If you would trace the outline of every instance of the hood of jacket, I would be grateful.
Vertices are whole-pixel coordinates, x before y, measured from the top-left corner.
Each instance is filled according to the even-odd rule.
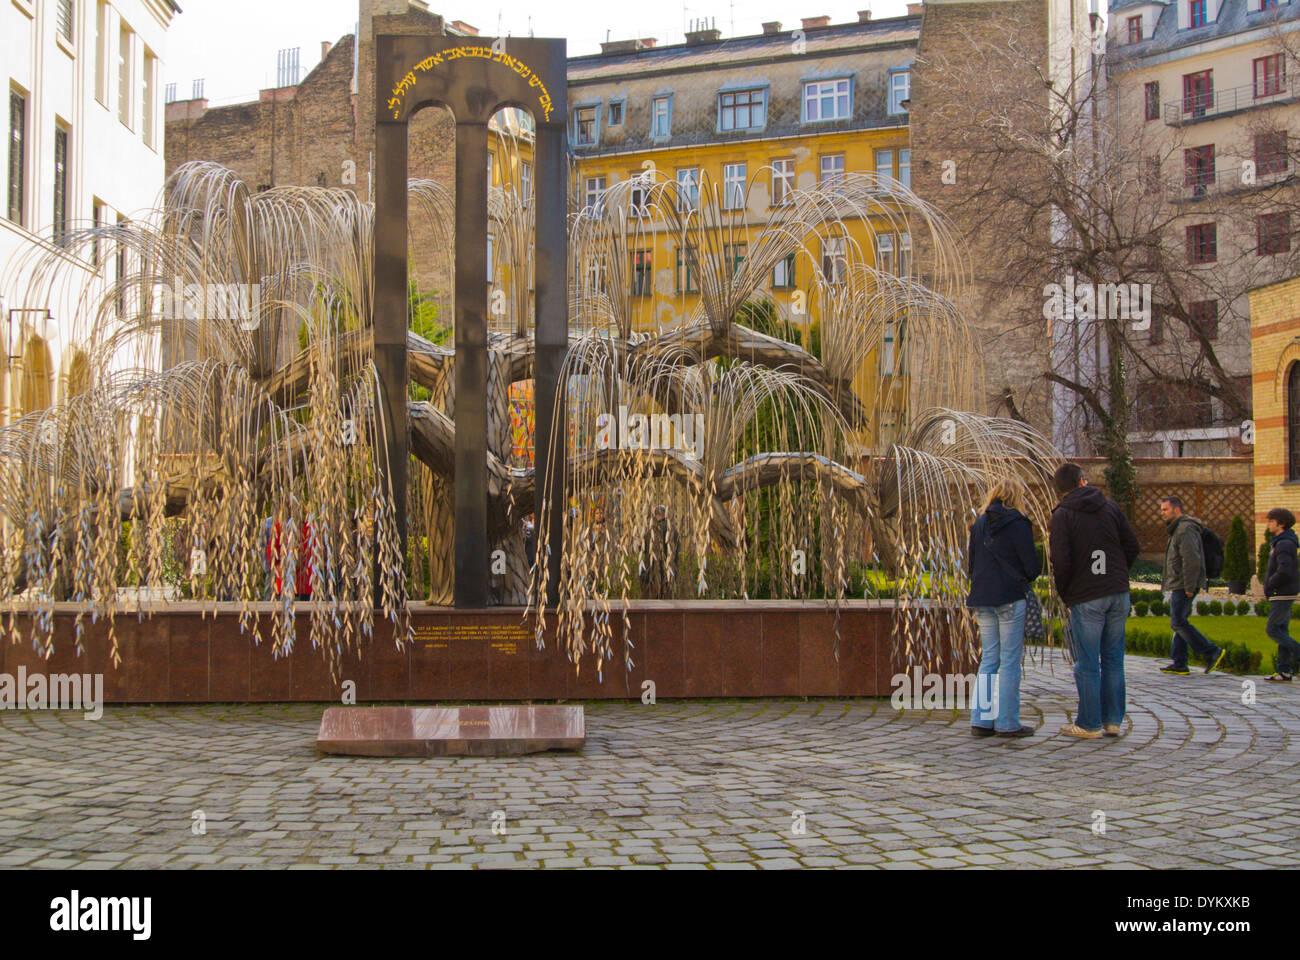
[[[1005,507],[1001,501],[993,501],[985,511],[986,523],[986,531],[991,535],[995,535],[1017,520],[1026,519],[1020,511]]]
[[[1099,488],[1088,486],[1083,486],[1072,491],[1063,498],[1058,506],[1059,509],[1066,509],[1086,513],[1096,513],[1101,511],[1106,503],[1106,498]]]
[[[1275,536],[1271,542],[1276,543],[1285,539],[1291,541],[1300,547],[1300,537],[1298,537],[1294,529],[1285,529],[1282,533]]]

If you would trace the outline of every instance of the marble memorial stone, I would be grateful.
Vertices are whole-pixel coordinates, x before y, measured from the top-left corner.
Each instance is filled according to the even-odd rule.
[[[582,706],[456,706],[450,707],[332,707],[325,709],[317,739],[317,749],[328,754],[371,756],[511,756],[557,749],[581,749],[585,744],[585,718]]]

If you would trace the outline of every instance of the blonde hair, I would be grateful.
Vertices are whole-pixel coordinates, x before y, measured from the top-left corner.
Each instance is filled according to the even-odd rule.
[[[1027,497],[1027,491],[1024,486],[1019,480],[1006,478],[996,481],[990,487],[985,497],[981,512],[987,509],[995,500],[999,500],[1008,508],[1018,509],[1025,501]]]

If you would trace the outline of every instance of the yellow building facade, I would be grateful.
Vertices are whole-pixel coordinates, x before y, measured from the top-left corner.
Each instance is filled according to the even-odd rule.
[[[1266,512],[1275,507],[1284,507],[1300,515],[1300,277],[1253,289],[1250,294],[1253,404],[1255,438],[1254,459],[1255,495],[1255,543],[1263,543]]]

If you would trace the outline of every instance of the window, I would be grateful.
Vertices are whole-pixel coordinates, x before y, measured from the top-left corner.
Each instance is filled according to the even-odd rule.
[[[1151,315],[1151,325],[1149,331],[1149,343],[1154,344],[1162,343],[1164,339],[1165,319],[1165,315],[1163,309],[1152,306]]]
[[[826,280],[831,283],[842,283],[846,278],[847,270],[846,247],[846,241],[844,237],[826,237],[822,243],[822,270]]]
[[[1146,83],[1144,88],[1145,106],[1145,121],[1159,120],[1160,115],[1160,92],[1159,81]]]
[[[115,306],[118,319],[124,319],[126,315],[126,286],[124,282],[127,274],[127,248],[122,236],[122,232],[129,222],[124,216],[119,215],[117,219],[118,235],[115,246],[115,273],[116,289]]]
[[[1192,28],[1204,26],[1208,23],[1208,0],[1189,0],[1190,24]]]
[[[144,55],[141,88],[141,126],[144,144],[152,149],[155,145],[154,120],[154,109],[156,70],[156,59],[147,49]]]
[[[494,185],[495,173],[495,157],[493,153],[488,152],[486,166],[486,183],[489,188]]]
[[[1257,253],[1261,256],[1287,252],[1291,251],[1290,221],[1289,211],[1260,215],[1257,220]]]
[[[629,216],[641,218],[649,216],[648,203],[648,191],[653,182],[650,176],[644,174],[640,171],[633,171],[629,176],[631,186],[629,194]]]
[[[1192,196],[1201,197],[1206,196],[1209,186],[1215,181],[1215,161],[1214,144],[1184,150],[1185,166],[1185,185]]]
[[[804,122],[814,122],[831,120],[848,119],[851,114],[850,91],[850,80],[846,79],[808,82],[804,84],[803,115]]]
[[[904,360],[902,346],[904,322],[889,321],[884,324],[880,362],[880,375],[888,377],[904,374]]]
[[[1189,303],[1188,311],[1192,324],[1188,338],[1195,340],[1198,332],[1207,339],[1217,339],[1218,311],[1218,304],[1216,300],[1208,300]]]
[[[574,108],[574,120],[575,146],[587,146],[594,145],[596,141],[597,107],[592,106]]]
[[[694,246],[689,246],[685,248],[678,246],[676,256],[676,291],[690,293],[698,292],[696,281],[697,260]]]
[[[533,190],[533,171],[532,164],[527,161],[520,161],[520,197],[522,204],[526,207],[532,202]]]
[[[911,264],[911,244],[910,233],[903,233],[900,235],[899,256],[899,266],[898,275],[902,277],[910,276]]]
[[[820,183],[837,193],[843,193],[845,166],[845,158],[843,154],[823,155],[820,159]]]
[[[11,90],[9,133],[7,217],[12,223],[24,226],[26,129],[25,118],[26,100],[19,92]]]
[[[494,283],[494,258],[495,240],[494,235],[490,231],[487,235],[486,256],[486,277],[488,284]]]
[[[103,105],[108,106],[108,97],[109,23],[109,7],[106,0],[99,0],[97,8],[95,64],[95,95],[98,102]]]
[[[724,245],[724,256],[728,271],[728,276],[734,278],[739,271],[741,265],[747,255],[747,243]]]
[[[772,284],[774,288],[786,289],[795,287],[795,254],[791,253],[777,263],[774,268]]]
[[[746,164],[740,163],[738,164],[726,164],[723,169],[724,177],[724,184],[723,209],[730,210],[739,210],[745,207],[746,173]]]
[[[669,97],[657,97],[652,100],[651,121],[651,136],[657,138],[663,138],[670,136],[671,120],[671,101]]]
[[[887,274],[893,274],[895,269],[894,260],[894,238],[892,234],[887,233],[876,235],[876,265],[879,272]]]
[[[1183,112],[1194,117],[1203,117],[1212,104],[1213,92],[1212,71],[1207,70],[1183,76]]]
[[[894,181],[894,175],[893,150],[875,150],[875,156],[876,178],[881,189],[886,189],[892,186]]]
[[[52,235],[55,243],[61,245],[66,241],[68,225],[67,196],[68,166],[68,130],[61,125],[56,125],[54,140],[53,226]]]
[[[889,99],[889,106],[888,113],[893,116],[908,113],[907,104],[910,98],[910,72],[894,72],[890,76]]]
[[[910,189],[911,184],[910,173],[910,149],[900,149],[898,159],[898,181],[902,186]]]
[[[109,223],[107,207],[102,200],[95,198],[92,203],[94,226],[98,231],[107,227]],[[92,263],[96,268],[100,267],[102,254],[102,240],[97,234],[91,250]]]
[[[632,252],[632,296],[647,297],[651,295],[653,285],[652,252],[644,249]]]
[[[1291,365],[1287,378],[1286,412],[1287,420],[1287,453],[1288,457],[1287,472],[1288,481],[1300,481],[1300,361]]]
[[[603,257],[589,257],[585,263],[585,289],[588,296],[604,295],[606,291],[606,265]]]
[[[1254,73],[1254,95],[1255,99],[1276,95],[1282,92],[1285,86],[1285,65],[1284,54],[1279,53],[1270,56],[1254,59],[1253,63]]]
[[[608,126],[613,127],[623,125],[624,102],[620,100],[616,101],[610,101],[608,108]]]
[[[1217,228],[1215,223],[1206,223],[1186,227],[1187,260],[1189,264],[1197,264],[1213,262],[1217,259]]]
[[[1127,21],[1128,41],[1130,43],[1140,42],[1143,38],[1142,23],[1142,16],[1135,16],[1129,17]]]
[[[604,196],[607,184],[607,177],[603,176],[585,178],[585,197],[584,212],[590,217],[599,218],[604,216]]]
[[[719,95],[719,130],[723,132],[755,129],[765,127],[765,91],[761,89],[723,93]]]
[[[131,31],[124,24],[119,30],[118,85],[118,116],[121,124],[131,127],[131,106],[132,102],[130,76],[131,58]]]
[[[677,169],[676,176],[678,189],[677,208],[680,213],[685,213],[697,210],[699,206],[699,169],[695,167]]]
[[[74,40],[73,30],[74,26],[74,0],[57,0],[55,13],[57,33],[71,44]]]
[[[1287,145],[1286,134],[1283,130],[1254,135],[1254,159],[1257,174],[1272,174],[1286,171],[1288,167]]]
[[[795,162],[793,158],[777,159],[772,162],[772,206],[779,206],[789,203],[795,186]]]

